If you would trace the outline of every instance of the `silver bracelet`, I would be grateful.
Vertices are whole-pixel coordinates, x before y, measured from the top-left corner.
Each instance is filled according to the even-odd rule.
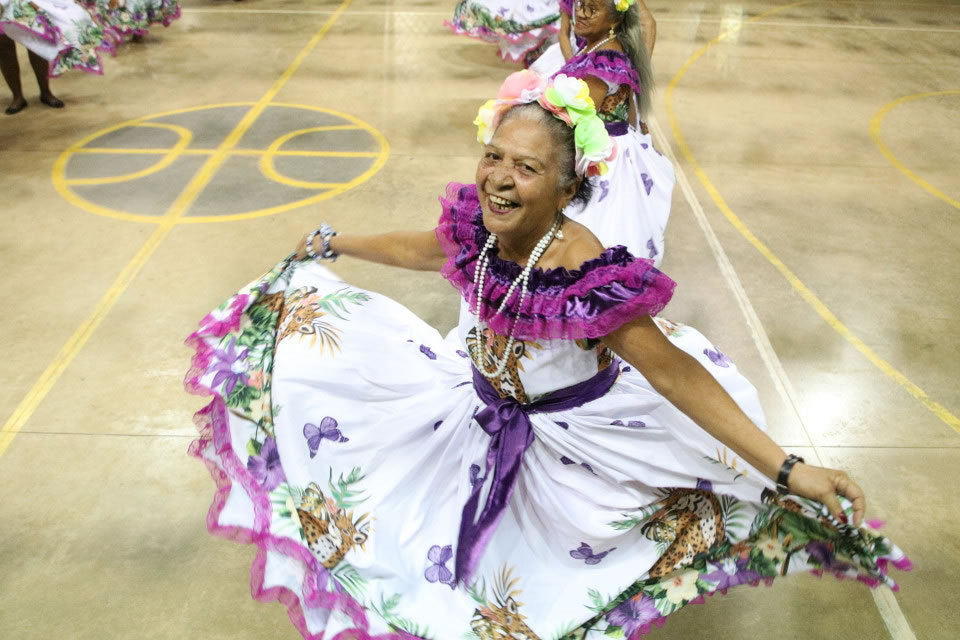
[[[314,260],[322,260],[335,261],[339,255],[331,249],[330,243],[333,237],[338,233],[325,223],[317,229],[311,232],[307,238],[305,250],[308,257]],[[319,235],[323,242],[322,247],[318,253],[313,246],[315,238]]]

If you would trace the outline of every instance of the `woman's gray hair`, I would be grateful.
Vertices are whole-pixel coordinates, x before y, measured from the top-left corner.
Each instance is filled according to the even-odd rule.
[[[559,180],[559,189],[565,189],[579,180],[580,184],[570,204],[586,204],[592,195],[593,189],[589,178],[585,177],[581,180],[575,171],[576,161],[576,155],[574,129],[561,120],[557,118],[537,103],[533,102],[512,107],[503,116],[500,125],[512,119],[522,119],[536,122],[546,127],[554,141],[557,152]]]
[[[640,20],[640,12],[637,4],[633,3],[626,12],[620,12],[616,9],[615,0],[609,0],[609,10],[613,16],[621,15],[622,19],[615,31],[617,38],[638,74],[641,88],[639,99],[639,116],[644,119],[652,107],[652,95],[654,88],[654,82],[650,57],[646,48],[642,26]]]

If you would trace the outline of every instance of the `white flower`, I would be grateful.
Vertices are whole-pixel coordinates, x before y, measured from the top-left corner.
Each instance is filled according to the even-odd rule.
[[[692,569],[688,569],[682,572],[666,578],[661,584],[666,589],[666,597],[673,605],[679,605],[684,601],[688,601],[697,597],[698,593],[697,586],[698,572]]]
[[[553,80],[552,86],[562,97],[565,105],[578,109],[585,109],[589,106],[594,106],[589,94],[589,88],[583,80],[577,78],[569,77],[564,74],[559,74]]]
[[[780,541],[770,537],[766,537],[757,541],[756,545],[764,556],[769,559],[777,561],[785,559],[786,554]]]

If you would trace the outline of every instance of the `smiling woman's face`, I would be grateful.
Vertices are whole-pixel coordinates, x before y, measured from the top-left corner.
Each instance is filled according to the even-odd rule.
[[[491,232],[501,236],[507,235],[519,239],[542,235],[553,219],[569,202],[576,190],[576,185],[561,188],[562,177],[559,168],[557,144],[544,124],[528,117],[507,117],[498,127],[490,143],[484,146],[483,155],[477,167],[476,182],[481,203],[484,225]]]

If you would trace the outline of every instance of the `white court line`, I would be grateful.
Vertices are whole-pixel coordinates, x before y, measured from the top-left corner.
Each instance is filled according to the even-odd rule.
[[[750,330],[753,340],[782,399],[794,412],[815,453],[819,464],[823,464],[818,449],[811,440],[798,409],[793,388],[782,364],[771,344],[768,336],[736,272],[707,217],[701,204],[692,188],[682,165],[678,163],[672,148],[655,118],[651,118],[649,124],[657,143],[674,165],[678,183],[704,235],[722,274],[733,294]],[[892,640],[917,640],[893,593],[888,587],[871,588],[873,600]]]
[[[864,30],[902,31],[945,33],[960,33],[960,29],[919,27],[878,26],[874,25],[851,25],[828,23],[801,23],[765,21],[749,25],[753,27],[769,26],[782,27],[817,28]],[[273,9],[222,9],[200,8],[185,8],[181,10],[186,13],[224,14],[267,14],[290,15],[327,15],[334,12],[330,10],[295,10]],[[452,11],[396,11],[384,9],[382,10],[350,11],[351,16],[375,16],[398,15],[451,17]],[[658,23],[674,23],[725,24],[722,18],[674,18],[664,17],[656,19]]]

